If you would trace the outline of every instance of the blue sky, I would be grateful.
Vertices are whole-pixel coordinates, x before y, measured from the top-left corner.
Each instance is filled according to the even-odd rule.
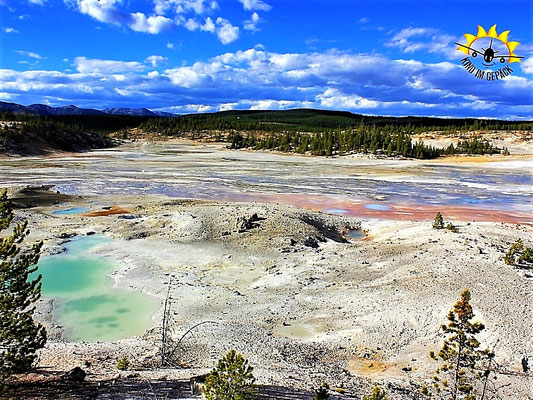
[[[84,107],[144,107],[178,113],[207,112],[230,109],[277,109],[306,107],[345,110],[366,114],[533,119],[533,3],[529,1],[425,1],[210,0],[0,0],[0,100],[24,104],[43,103],[55,106],[73,104]],[[514,72],[509,78],[494,82],[478,80],[462,67],[460,61],[464,54],[455,50],[454,41],[464,42],[463,33],[476,34],[478,24],[488,29],[496,23],[498,32],[510,29],[509,40],[520,41],[515,53],[525,57],[522,63],[509,64]]]

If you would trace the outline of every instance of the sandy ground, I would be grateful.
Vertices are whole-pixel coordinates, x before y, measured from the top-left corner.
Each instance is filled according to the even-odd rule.
[[[470,139],[474,137],[481,137],[490,141],[493,146],[500,148],[508,148],[512,157],[529,156],[533,155],[533,136],[531,132],[523,131],[495,131],[485,132],[473,131],[475,132],[457,133],[446,133],[438,132],[413,135],[413,141],[423,140],[425,144],[441,148],[447,147],[451,144],[457,145],[458,141]],[[463,157],[454,157],[454,159],[460,159]],[[505,156],[495,156],[505,158]]]
[[[153,314],[154,327],[141,337],[110,343],[67,343],[61,340],[61,327],[53,326],[50,301],[41,301],[38,318],[50,328],[52,339],[40,354],[40,367],[64,371],[78,365],[87,370],[93,380],[117,377],[116,361],[122,356],[130,355],[136,371],[121,374],[138,379],[184,379],[208,371],[227,350],[235,348],[250,359],[259,383],[297,389],[310,389],[325,380],[333,387],[345,388],[350,395],[358,396],[372,384],[382,384],[395,394],[392,399],[409,398],[398,389],[428,378],[435,366],[427,357],[430,350],[439,348],[443,339],[439,327],[464,288],[471,289],[475,313],[488,327],[481,337],[484,346],[495,346],[498,359],[509,371],[520,372],[522,357],[533,358],[533,273],[504,265],[503,257],[510,244],[518,237],[533,246],[533,226],[489,222],[458,222],[459,233],[433,230],[430,221],[394,221],[333,216],[284,205],[249,203],[224,203],[184,200],[169,200],[162,197],[131,196],[99,199],[131,213],[97,216],[53,216],[48,205],[18,212],[29,219],[33,239],[45,239],[45,252],[60,252],[61,234],[101,233],[117,239],[97,251],[118,261],[118,269],[111,275],[117,286],[153,295],[164,301],[170,280],[175,339],[201,321],[217,322],[203,325],[184,340],[177,353],[177,359],[183,368],[152,370],[157,361],[162,309]],[[510,383],[503,398],[533,399],[533,377],[502,377],[501,382]],[[249,229],[241,232],[235,227],[239,217],[250,217],[256,213],[259,220]],[[347,240],[343,233],[358,226],[365,230],[367,238],[359,240]],[[70,200],[71,205],[86,205],[90,198]]]

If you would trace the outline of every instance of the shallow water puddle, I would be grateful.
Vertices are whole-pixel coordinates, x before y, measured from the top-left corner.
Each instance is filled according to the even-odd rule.
[[[51,213],[54,215],[72,215],[84,213],[89,211],[91,209],[88,207],[72,207],[68,208],[59,210],[56,210]]]
[[[353,230],[349,230],[346,234],[346,236],[352,239],[362,239],[366,237],[364,232],[360,229],[355,229]]]
[[[309,328],[303,325],[296,324],[292,325],[279,325],[275,327],[273,332],[275,336],[280,336],[289,338],[294,339],[309,339],[314,337],[314,335]]]
[[[160,304],[156,298],[127,290],[113,288],[113,283],[109,275],[115,268],[114,262],[107,258],[93,254],[89,251],[112,240],[99,236],[89,236],[75,239],[65,244],[66,251],[61,254],[43,257],[39,263],[39,271],[43,276],[43,297],[55,298],[54,320],[64,327],[64,337],[70,341],[111,341],[130,337],[141,334],[151,326],[151,316]]]

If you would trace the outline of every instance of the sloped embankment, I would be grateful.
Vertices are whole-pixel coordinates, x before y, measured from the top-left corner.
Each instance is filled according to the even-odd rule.
[[[114,143],[110,138],[92,133],[79,130],[70,129],[56,125],[44,125],[30,126],[23,123],[15,122],[0,122],[0,155],[25,156],[32,156],[49,154],[57,151],[72,152],[81,152],[93,149],[111,147]]]

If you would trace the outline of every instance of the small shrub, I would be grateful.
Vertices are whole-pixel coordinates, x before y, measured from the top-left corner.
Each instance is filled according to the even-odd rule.
[[[328,400],[330,399],[329,390],[329,385],[325,382],[323,382],[319,388],[315,390],[315,394],[313,398],[313,400]]]
[[[371,394],[363,396],[363,400],[388,400],[387,395],[387,393],[379,387],[374,387]]]
[[[533,248],[525,247],[521,239],[517,239],[511,246],[506,254],[504,259],[505,263],[509,265],[513,265],[532,268],[531,267],[533,264]]]
[[[255,379],[252,373],[253,368],[248,365],[248,361],[234,350],[232,350],[219,360],[217,367],[210,373],[206,379],[204,392],[206,400],[248,400],[254,398],[254,393],[253,386]]]
[[[442,214],[439,212],[438,212],[434,220],[433,225],[432,225],[434,229],[444,229],[444,220]]]
[[[131,364],[128,357],[127,356],[123,356],[118,362],[117,365],[117,369],[122,370],[124,371],[129,369],[131,366]]]
[[[446,228],[446,229],[452,232],[457,233],[458,231],[456,226],[454,226],[451,222],[447,223]]]

